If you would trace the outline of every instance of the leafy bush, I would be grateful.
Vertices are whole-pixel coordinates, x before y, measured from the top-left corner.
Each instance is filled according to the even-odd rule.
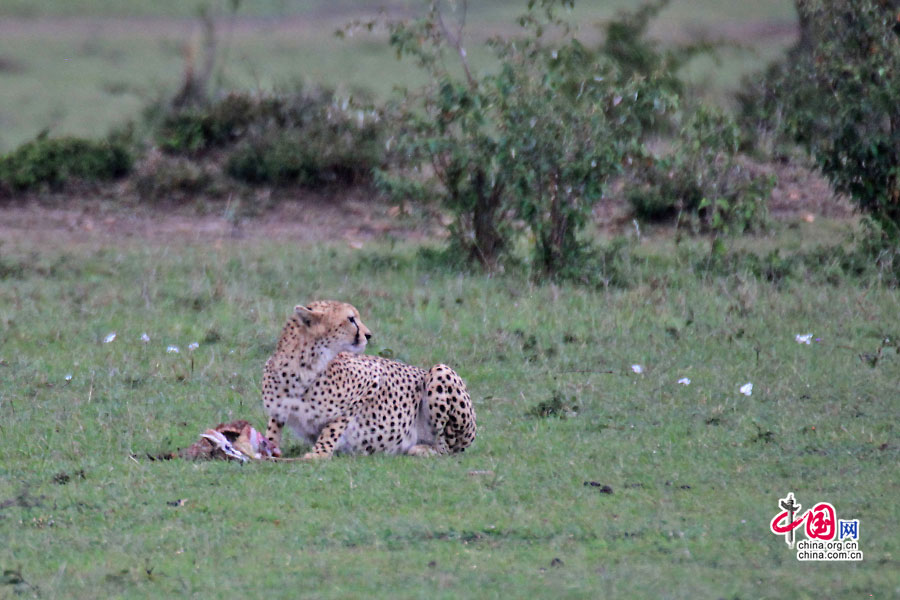
[[[318,187],[333,183],[360,183],[370,176],[372,168],[382,161],[382,145],[380,127],[373,125],[352,130],[358,126],[347,124],[335,126],[326,123],[308,127],[305,131],[288,130],[243,142],[234,149],[227,160],[226,171],[235,178],[250,183],[288,184],[294,183],[308,187]]]
[[[535,264],[547,275],[560,274],[585,258],[588,248],[577,234],[585,227],[610,178],[621,171],[623,163],[630,157],[643,155],[643,128],[673,104],[672,97],[653,79],[630,78],[619,81],[614,66],[603,54],[589,51],[574,39],[557,47],[546,48],[536,42],[532,48],[518,40],[505,46],[503,55],[507,62],[497,80],[502,138],[500,144],[501,163],[511,186],[515,212],[528,223],[535,238]]]
[[[579,237],[611,176],[619,172],[628,156],[643,154],[642,142],[645,126],[663,117],[676,99],[655,77],[637,76],[619,70],[616,61],[599,51],[585,47],[571,36],[565,23],[554,16],[557,5],[572,6],[571,0],[529,2],[529,12],[519,20],[527,34],[510,40],[494,40],[492,45],[499,63],[496,73],[477,78],[469,70],[459,33],[454,36],[445,25],[437,2],[427,17],[414,22],[390,22],[391,42],[399,54],[412,57],[428,74],[430,83],[419,91],[407,93],[397,110],[397,122],[403,124],[396,137],[405,170],[382,175],[379,181],[392,193],[421,200],[434,195],[457,217],[451,229],[455,243],[466,255],[492,269],[510,254],[519,222],[530,231],[537,273],[555,278],[585,255],[586,245]],[[462,76],[447,67],[443,56],[450,49],[456,50],[462,64]],[[542,36],[547,27],[564,32],[561,39],[551,43]]]
[[[789,57],[769,69],[754,93],[747,93],[742,98],[744,120],[757,121],[786,134],[807,148],[837,190],[849,194],[858,205],[876,223],[877,247],[896,246],[900,241],[900,102],[900,23],[898,17],[900,2],[892,0],[801,0],[797,5],[809,41],[798,46]]]
[[[99,141],[70,137],[51,138],[38,137],[0,158],[0,182],[14,190],[26,190],[43,187],[58,189],[74,178],[91,181],[108,180],[123,176],[130,172],[133,162],[129,147],[117,141]]]
[[[800,68],[796,63],[779,61],[773,63],[763,72],[744,77],[736,97],[738,108],[736,119],[742,133],[741,146],[744,151],[759,154],[764,158],[784,161],[796,159],[797,142],[802,142],[799,131],[791,131],[790,111],[787,106],[799,101],[807,104],[810,111],[822,114],[823,106],[813,107],[816,96],[808,78],[795,78],[794,68]]]
[[[673,147],[660,158],[655,157],[641,147],[630,155],[629,184],[625,194],[636,216],[644,220],[657,221],[676,219],[678,223],[687,222],[693,231],[732,232],[738,233],[763,227],[767,216],[766,202],[774,184],[774,179],[753,176],[738,159],[739,131],[734,121],[722,111],[702,105],[689,109],[682,106],[676,111],[668,111],[664,119],[650,110],[637,111],[642,127],[634,134],[663,133]],[[630,13],[623,13],[607,25],[602,52],[615,63],[621,84],[634,77],[652,82],[651,88],[679,100],[687,87],[678,73],[697,54],[715,54],[716,44],[705,41],[662,49],[646,35],[651,19],[669,4],[669,0],[657,0],[647,3]],[[678,120],[684,121],[683,127],[678,128]]]
[[[647,160],[635,172],[636,183],[627,190],[627,197],[636,215],[641,219],[655,221],[675,218],[678,222],[690,225],[693,230],[721,233],[740,233],[759,229],[765,226],[767,219],[767,201],[775,182],[774,178],[754,176],[737,159],[740,137],[739,129],[733,119],[717,109],[701,107],[691,114],[674,143],[674,148],[659,160]]]
[[[148,159],[137,171],[132,179],[135,190],[143,201],[179,201],[208,191],[213,182],[213,177],[210,172],[191,160],[181,157],[162,157],[157,155]]]
[[[207,156],[223,161],[225,171],[236,179],[253,184],[297,184],[315,187],[334,182],[341,183],[361,182],[370,177],[372,169],[384,160],[384,125],[373,111],[361,109],[337,97],[329,89],[316,88],[259,97],[235,93],[206,106],[176,109],[149,116],[156,121],[155,140],[165,152],[200,160]]]
[[[703,40],[681,45],[674,44],[663,48],[647,34],[651,22],[669,4],[671,0],[654,0],[646,2],[631,12],[620,12],[617,17],[603,26],[605,37],[600,52],[615,64],[621,82],[636,78],[652,80],[654,86],[674,98],[679,98],[684,94],[686,87],[679,71],[694,58],[702,54],[715,55],[717,44]],[[643,111],[640,116],[645,119],[643,125],[647,131],[667,130],[670,124],[668,119],[660,120],[653,111]]]
[[[314,89],[307,91],[300,90],[275,96],[254,96],[244,93],[232,93],[217,101],[205,105],[170,109],[164,106],[156,106],[147,111],[151,120],[158,121],[154,136],[161,149],[172,154],[193,154],[234,143],[249,136],[259,135],[263,130],[275,128],[300,128],[316,120],[323,107],[329,106],[334,100],[332,92],[322,89]]]

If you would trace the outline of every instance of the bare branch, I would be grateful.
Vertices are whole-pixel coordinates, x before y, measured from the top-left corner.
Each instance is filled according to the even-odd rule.
[[[465,22],[467,7],[467,1],[463,0],[462,5],[463,12],[456,37],[451,33],[445,24],[440,6],[440,2],[435,2],[435,13],[438,24],[445,38],[456,50],[459,57],[469,86],[473,89],[477,88],[477,83],[471,73],[465,49],[462,45],[462,35]]]
[[[462,44],[463,33],[466,22],[467,12],[467,8],[468,4],[467,0],[462,0],[461,4],[462,8],[462,12],[461,16],[459,20],[459,25],[457,29],[456,39],[459,41],[460,45]]]

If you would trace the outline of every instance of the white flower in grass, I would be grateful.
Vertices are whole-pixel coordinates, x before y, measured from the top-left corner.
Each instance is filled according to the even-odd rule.
[[[195,350],[199,347],[199,343],[195,342],[188,344],[188,350],[191,351]]]
[[[638,374],[642,374],[644,369],[643,368],[640,364],[633,364],[632,366],[631,364],[631,369],[634,373]]]
[[[68,374],[66,374],[64,378],[65,380],[65,381],[69,382],[73,379],[73,375],[70,373]]]
[[[689,378],[685,377],[678,380],[677,383],[686,386],[690,385],[691,381]]]
[[[141,334],[140,341],[142,341],[143,343],[147,343],[151,340],[150,339],[149,335],[145,332]]]
[[[800,344],[804,344],[809,345],[811,344],[813,334],[809,333],[807,334],[797,334],[795,337],[795,341]]]
[[[753,387],[753,385],[750,381],[739,388],[740,393],[744,394],[746,396],[751,396]]]
[[[116,333],[114,332],[110,332],[105,338],[103,342],[108,344],[109,343],[113,342],[116,338]]]
[[[166,352],[169,353],[179,353],[180,351],[181,350],[177,347],[179,346],[171,345],[167,347]]]

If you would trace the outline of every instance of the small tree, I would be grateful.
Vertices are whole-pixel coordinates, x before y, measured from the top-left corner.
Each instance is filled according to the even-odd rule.
[[[562,44],[544,45],[538,34],[525,39],[496,44],[502,64],[499,74],[491,79],[499,140],[500,165],[508,180],[512,208],[529,226],[535,238],[534,254],[535,266],[545,275],[556,276],[577,265],[584,246],[577,236],[585,226],[609,179],[620,171],[627,157],[642,153],[640,115],[654,112],[654,99],[661,111],[667,105],[658,89],[646,85],[646,81],[636,79],[620,84],[612,64],[601,54],[586,48],[573,38]]]
[[[462,40],[466,2],[458,4],[462,16],[454,33],[446,26],[440,1],[434,1],[428,16],[415,22],[390,22],[391,42],[399,55],[413,57],[429,76],[429,83],[421,90],[407,93],[396,109],[397,139],[405,170],[381,176],[392,192],[417,196],[436,195],[456,216],[452,237],[468,255],[492,269],[512,247],[513,223],[522,220],[533,235],[535,263],[540,274],[559,276],[567,265],[576,264],[583,245],[578,238],[610,177],[619,171],[627,156],[641,153],[642,128],[668,109],[674,97],[652,77],[624,75],[612,58],[580,44],[555,12],[560,6],[572,7],[572,0],[532,0],[520,21],[526,34],[515,39],[491,41],[498,65],[494,73],[478,77],[470,70]],[[447,50],[455,51],[461,67],[455,70],[446,65]],[[547,41],[547,32],[553,30],[555,41]]]
[[[893,0],[841,0],[830,2],[808,2],[805,8],[820,24],[822,35],[820,44],[812,53],[816,88],[830,116],[817,136],[810,134],[812,150],[822,169],[838,190],[846,192],[879,224],[885,242],[900,243],[900,36],[900,2]],[[798,126],[817,129],[822,123],[820,119],[802,117]]]
[[[767,223],[767,201],[775,184],[775,178],[754,175],[738,160],[739,130],[732,118],[720,110],[702,105],[685,116],[683,125],[673,141],[672,149],[665,155],[644,165],[640,171],[634,174],[634,182],[625,192],[637,217],[652,221],[675,219],[678,225],[688,225],[692,231],[719,234],[735,234],[764,229]]]
[[[377,181],[393,195],[424,202],[436,197],[456,215],[456,221],[450,228],[454,242],[471,259],[492,270],[508,247],[510,228],[503,217],[506,181],[496,156],[498,141],[489,116],[490,98],[485,82],[474,78],[462,43],[467,2],[459,4],[460,16],[454,33],[447,27],[440,0],[435,0],[425,17],[411,21],[388,21],[391,45],[396,50],[398,58],[411,57],[428,76],[428,83],[419,90],[406,91],[401,100],[387,108],[388,120],[395,125],[395,136],[390,139],[396,168],[377,172]],[[454,50],[460,68],[454,69],[447,57],[449,50]],[[370,31],[375,23],[366,23]]]
[[[900,87],[900,2],[893,0],[795,0],[804,34],[785,61],[769,68],[763,89],[743,98],[744,112],[775,123],[779,129],[807,148],[836,190],[847,193],[877,226],[876,246],[900,244]]]

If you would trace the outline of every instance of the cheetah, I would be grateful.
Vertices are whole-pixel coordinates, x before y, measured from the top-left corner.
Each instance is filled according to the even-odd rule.
[[[349,304],[333,301],[316,301],[306,305],[297,305],[284,327],[274,353],[265,364],[262,387],[263,404],[268,417],[267,438],[279,457],[282,431],[285,424],[299,437],[313,446],[303,459],[329,458],[336,452],[363,454],[383,453],[424,456],[463,452],[474,440],[476,433],[475,411],[464,382],[450,367],[439,363],[428,370],[376,356],[362,354],[372,333],[362,322],[357,309]]]

